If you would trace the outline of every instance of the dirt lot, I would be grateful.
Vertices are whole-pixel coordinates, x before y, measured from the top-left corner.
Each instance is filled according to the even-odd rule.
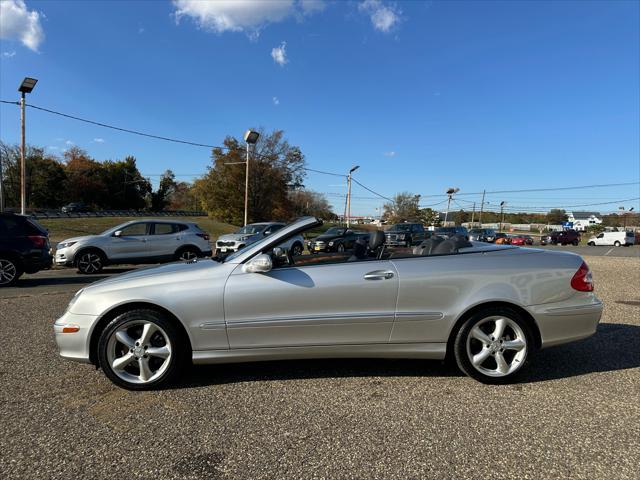
[[[52,323],[63,311],[75,288],[25,289],[0,294],[0,478],[165,478],[188,479],[213,478],[606,478],[640,478],[640,260],[636,258],[585,257],[594,271],[597,293],[605,301],[605,313],[597,335],[584,341],[539,352],[522,383],[503,387],[483,386],[436,362],[376,360],[305,361],[199,367],[184,376],[181,386],[167,391],[134,393],[116,388],[94,367],[59,360],[52,334]]]

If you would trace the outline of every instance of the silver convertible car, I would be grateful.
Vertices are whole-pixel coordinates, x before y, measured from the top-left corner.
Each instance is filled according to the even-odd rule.
[[[207,259],[143,269],[102,280],[79,291],[53,327],[62,357],[98,365],[115,384],[134,390],[166,386],[190,363],[198,364],[327,357],[373,357],[431,359],[453,358],[464,373],[484,383],[512,382],[535,350],[588,337],[595,332],[604,307],[593,292],[592,274],[580,256],[571,253],[467,242],[463,237],[433,238],[413,248],[386,249],[384,234],[376,231],[356,244],[354,251],[295,256],[277,246],[322,222],[306,216],[221,261]]]

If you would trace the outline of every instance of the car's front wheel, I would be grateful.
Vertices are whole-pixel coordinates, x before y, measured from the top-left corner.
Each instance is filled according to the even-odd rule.
[[[296,243],[292,246],[291,251],[292,255],[294,256],[298,256],[302,255],[303,251],[303,247],[300,243]]]
[[[469,318],[459,330],[454,342],[454,354],[459,368],[467,375],[481,382],[491,384],[502,384],[512,382],[525,364],[533,346],[533,337],[527,324],[516,311],[506,308],[490,308],[476,313]]]
[[[5,257],[0,257],[0,287],[10,286],[16,283],[19,278],[22,274],[19,264],[11,258]]]
[[[79,272],[83,274],[90,274],[99,273],[104,267],[104,259],[102,254],[96,251],[91,250],[87,251],[81,252],[76,259],[76,266]]]
[[[184,363],[186,346],[181,344],[178,330],[161,312],[148,309],[137,309],[122,314],[111,321],[103,331],[99,339],[98,350],[99,364],[109,379],[117,385],[130,390],[144,390],[165,386],[173,380]]]
[[[620,247],[621,245],[622,244],[618,241],[615,241],[614,244],[615,247]]]
[[[181,249],[175,254],[176,260],[185,261],[191,261],[198,258],[200,255],[200,251],[193,247],[188,247]]]

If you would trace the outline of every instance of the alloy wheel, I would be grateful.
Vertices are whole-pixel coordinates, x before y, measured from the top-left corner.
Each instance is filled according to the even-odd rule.
[[[0,285],[11,284],[15,279],[17,274],[17,270],[15,264],[9,260],[5,259],[0,259]]]
[[[180,260],[186,261],[190,261],[196,259],[197,257],[197,253],[192,250],[185,250],[179,255]]]
[[[469,332],[466,341],[466,349],[468,358],[471,364],[476,370],[484,375],[492,377],[503,377],[513,374],[523,365],[528,351],[527,338],[521,327],[514,321],[509,318],[501,316],[491,316],[478,321]]]
[[[292,255],[294,256],[298,256],[302,255],[303,251],[302,247],[299,245],[297,244],[293,246],[292,251]]]
[[[166,332],[158,325],[150,321],[138,320],[133,320],[123,324],[114,331],[107,342],[107,360],[114,374],[125,382],[135,384],[145,384],[153,382],[164,374],[171,362],[172,354],[172,345]]]
[[[95,273],[100,271],[103,268],[102,259],[97,253],[91,252],[83,253],[78,260],[78,269],[83,273]]]

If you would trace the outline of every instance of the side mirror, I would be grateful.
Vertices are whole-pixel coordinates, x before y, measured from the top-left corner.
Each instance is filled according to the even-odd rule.
[[[260,254],[247,262],[244,266],[244,271],[247,273],[265,273],[271,271],[273,264],[270,256],[266,254]]]
[[[114,232],[113,236],[116,237],[121,237],[122,233],[122,231],[120,230],[118,230]]]
[[[279,247],[275,247],[273,250],[273,255],[275,258],[279,258],[285,256],[285,252],[283,248]]]
[[[265,230],[263,234],[265,236],[267,236],[271,234],[273,232],[269,229],[267,230]]]

